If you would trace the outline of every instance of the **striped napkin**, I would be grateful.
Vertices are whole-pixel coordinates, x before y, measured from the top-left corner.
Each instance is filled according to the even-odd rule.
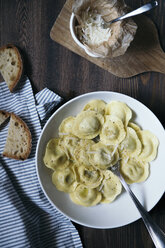
[[[69,248],[73,247],[77,248],[82,247],[82,245],[77,231],[70,221],[51,205],[43,193],[40,187],[36,172],[35,163],[35,152],[38,138],[41,132],[42,126],[48,116],[47,114],[62,100],[59,96],[46,88],[34,96],[31,87],[30,81],[27,79],[20,86],[15,93],[10,93],[5,82],[0,84],[0,109],[5,110],[9,112],[13,112],[22,118],[27,124],[31,131],[32,137],[32,150],[29,159],[21,161],[2,157],[2,153],[7,135],[8,125],[0,129],[0,247],[7,248],[35,248],[56,247]]]

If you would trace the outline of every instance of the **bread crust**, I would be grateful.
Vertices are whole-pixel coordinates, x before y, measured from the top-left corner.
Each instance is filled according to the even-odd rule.
[[[5,121],[6,123],[6,120],[10,117],[10,113],[4,110],[0,110],[0,127]]]
[[[12,44],[9,44],[5,45],[1,47],[0,48],[0,53],[2,50],[2,52],[7,49],[10,48],[12,48],[15,52],[17,56],[18,60],[18,64],[20,69],[16,77],[16,78],[10,86],[8,86],[10,91],[13,92],[14,89],[20,80],[23,73],[23,61],[20,53],[17,47]]]
[[[21,126],[22,124],[22,127],[24,130],[26,134],[26,138],[27,146],[28,147],[26,152],[23,155],[19,156],[12,154],[10,154],[6,151],[3,152],[3,156],[10,158],[12,158],[18,160],[24,160],[28,158],[30,154],[32,145],[32,140],[31,133],[26,123],[18,116],[13,113],[10,113],[11,117],[10,118]]]

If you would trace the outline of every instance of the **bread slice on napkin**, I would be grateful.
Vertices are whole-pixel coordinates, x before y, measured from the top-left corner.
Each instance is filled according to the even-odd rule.
[[[12,113],[11,114],[10,120],[9,124],[7,137],[5,147],[2,155],[10,158],[21,160],[23,160],[27,159],[30,153],[31,149],[31,134],[29,129],[26,124],[21,118],[16,115]]]
[[[23,72],[23,64],[21,56],[19,50],[14,45],[10,44],[8,45],[6,45],[0,48],[0,71],[2,75],[3,79],[4,79],[8,86],[10,91],[13,92],[13,91],[17,84],[19,82]]]
[[[0,126],[10,117],[10,113],[7,112],[3,110],[0,110]]]

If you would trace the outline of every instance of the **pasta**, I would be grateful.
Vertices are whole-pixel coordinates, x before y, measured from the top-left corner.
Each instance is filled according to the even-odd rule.
[[[68,167],[58,168],[52,175],[52,181],[55,185],[58,190],[69,193],[74,192],[78,183],[77,184],[75,169],[74,171],[74,166],[71,166],[71,162]]]
[[[135,183],[137,183],[142,182],[146,180],[149,174],[149,164],[146,162],[140,160],[136,158],[137,159],[129,157],[129,158],[125,159],[127,160],[123,159],[121,160],[121,164],[120,169],[123,176],[125,180],[128,184]]]
[[[51,139],[48,143],[46,147],[45,155],[44,157],[44,161],[45,165],[49,168],[54,169],[62,165],[63,165],[68,162],[67,156],[66,154],[60,146],[59,143],[59,139]]]
[[[85,111],[80,112],[78,115],[77,115],[73,124],[72,131],[74,135],[80,138],[85,139],[92,139],[96,137],[100,132],[101,129],[104,122],[104,120],[103,116],[95,111],[89,110]]]
[[[79,143],[79,144],[76,148],[74,152],[74,156],[77,163],[79,164],[83,164],[87,165],[90,164],[89,159],[89,152],[91,148],[92,145],[96,143],[95,142],[91,140],[81,140]]]
[[[122,187],[120,182],[117,176],[112,173],[111,171],[107,170],[104,173],[104,179],[101,186],[103,187],[101,187],[102,197],[103,195],[101,202],[104,203],[109,203],[113,201],[121,192],[122,191]]]
[[[96,111],[97,112],[103,115],[105,114],[105,110],[106,104],[103,100],[96,99],[98,100],[93,100],[89,102],[84,106],[83,111],[90,110]]]
[[[89,188],[95,188],[99,186],[103,178],[102,172],[99,170],[92,167],[94,166],[82,164],[78,166],[77,167],[77,173],[79,177],[79,181],[81,185],[82,184]]]
[[[74,155],[76,147],[79,145],[80,139],[72,135],[64,135],[60,138],[59,142],[61,146],[61,148],[66,154],[69,159],[73,161],[75,160],[75,155]]]
[[[62,121],[62,122],[59,128],[59,135],[66,135],[71,134],[71,128],[73,124],[75,118],[71,116],[70,116],[66,118]]]
[[[109,115],[105,117],[105,123],[103,125],[100,135],[100,139],[104,144],[109,145],[115,145],[120,143],[125,138],[126,134],[126,132],[124,128],[123,122],[117,117],[112,115]]]
[[[116,147],[111,146],[107,146],[103,144],[100,141],[92,146],[91,147],[91,151],[89,153],[89,160],[91,164],[95,167],[103,170],[107,169],[115,164],[119,159],[119,155],[117,150]]]
[[[142,131],[138,131],[138,134],[142,144],[142,151],[139,156],[143,161],[150,162],[155,159],[157,154],[157,150],[159,142],[156,136],[149,131],[148,130],[144,130]]]
[[[125,103],[117,101],[111,101],[108,105],[107,103],[106,110],[106,115],[113,115],[118,117],[123,123],[126,128],[127,126],[129,121],[132,117],[132,112],[131,110]]]
[[[108,103],[98,99],[94,99],[86,104],[80,113],[75,116],[69,116],[62,121],[59,127],[59,137],[50,139],[46,147],[43,159],[45,166],[52,170],[52,182],[58,190],[69,194],[71,200],[76,204],[88,207],[112,202],[122,193],[122,186],[119,178],[109,169],[120,160],[120,171],[123,177],[128,184],[144,182],[148,177],[150,169],[150,162],[155,159],[157,155],[159,142],[156,136],[148,130],[142,130],[140,126],[132,121],[132,110],[125,103],[117,101],[112,101]]]
[[[133,128],[127,127],[126,130],[126,136],[125,138],[121,143],[119,147],[119,148],[121,151],[122,152],[128,153],[131,157],[133,157],[137,156],[141,153],[142,147],[141,141],[140,141],[136,132]]]
[[[70,197],[73,202],[79,205],[86,206],[86,207],[93,206],[99,203],[100,202],[102,197],[100,192],[97,189],[93,188],[92,189],[80,184],[73,193],[70,194]]]

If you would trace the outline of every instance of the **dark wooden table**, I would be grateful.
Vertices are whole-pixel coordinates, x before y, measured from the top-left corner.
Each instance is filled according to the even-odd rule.
[[[66,0],[0,0],[0,45],[8,43],[13,43],[19,46],[22,50],[25,62],[25,70],[32,83],[35,92],[47,87],[62,96],[66,101],[74,97],[84,93],[93,91],[104,90],[119,92],[126,94],[139,100],[152,110],[165,127],[165,75],[158,73],[145,73],[128,79],[124,79],[116,77],[61,46],[50,39],[50,31],[57,17]],[[89,228],[74,224],[78,230],[84,247],[89,248],[98,248],[102,247],[106,248],[152,248],[154,247],[141,219],[131,224],[120,228],[103,230]],[[157,27],[162,47],[165,51],[165,24],[164,20],[165,10],[165,1],[160,0],[158,8],[147,15],[153,20]],[[163,197],[155,207],[150,212],[151,216],[165,232],[165,201]],[[134,8],[144,3],[145,1],[126,0],[127,4]]]

